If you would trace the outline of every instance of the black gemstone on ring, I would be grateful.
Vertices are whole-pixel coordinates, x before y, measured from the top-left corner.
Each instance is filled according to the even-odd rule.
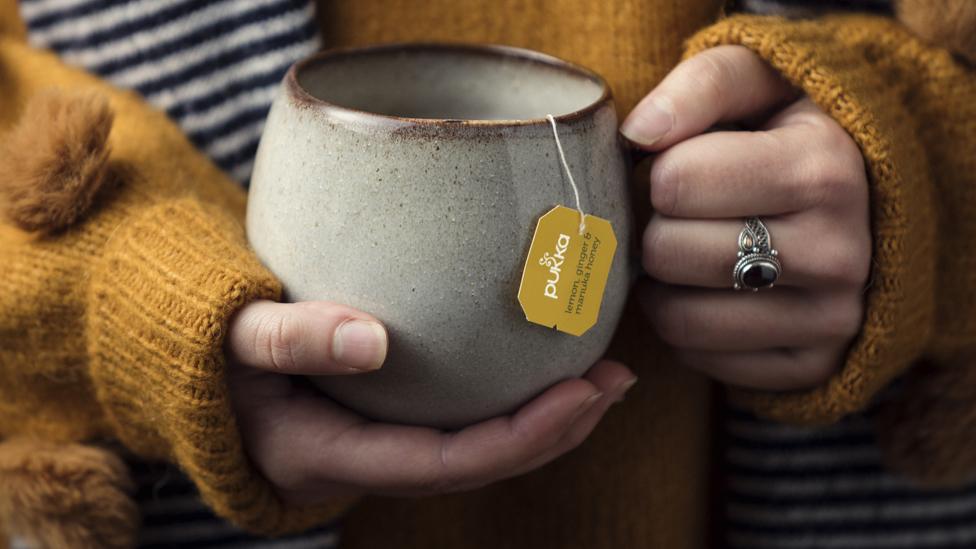
[[[741,280],[747,287],[755,289],[761,288],[769,286],[775,282],[779,273],[775,266],[770,263],[764,262],[756,262],[744,267],[741,276]]]

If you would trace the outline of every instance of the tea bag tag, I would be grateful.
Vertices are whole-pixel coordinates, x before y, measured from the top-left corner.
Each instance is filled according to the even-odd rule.
[[[518,299],[528,321],[580,337],[597,322],[604,292],[617,245],[610,221],[583,213],[578,188],[567,162],[554,117],[550,114],[546,117],[550,124],[561,163],[576,200],[576,211],[559,204],[540,218],[536,227],[523,270]]]
[[[617,245],[610,221],[589,214],[583,220],[584,230],[581,235],[579,211],[562,206],[557,206],[541,217],[538,221],[523,271],[518,298],[528,321],[558,330],[576,336],[581,336],[597,322],[605,288]]]

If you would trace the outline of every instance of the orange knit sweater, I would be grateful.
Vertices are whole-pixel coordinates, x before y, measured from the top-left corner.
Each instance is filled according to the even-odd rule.
[[[24,45],[11,0],[0,3],[0,131],[13,123],[27,98],[49,87],[98,90],[109,98],[117,118],[110,137],[112,164],[125,169],[124,184],[102,195],[88,217],[68,231],[48,237],[31,236],[5,225],[0,232],[0,438],[25,435],[63,441],[115,438],[141,456],[174,460],[194,479],[206,500],[221,514],[254,531],[270,533],[299,529],[334,515],[339,508],[287,509],[247,461],[228,403],[221,346],[228,319],[247,300],[278,297],[278,283],[249,253],[241,228],[244,194],[192,147],[175,126],[132,94],[121,92]],[[864,153],[870,173],[875,263],[864,326],[841,370],[820,388],[789,394],[743,393],[736,396],[763,414],[786,421],[827,422],[862,408],[882,386],[920,360],[940,365],[961,365],[976,350],[976,220],[976,75],[943,50],[923,44],[895,22],[878,17],[840,16],[809,23],[743,15],[718,21],[721,1],[589,0],[429,0],[421,10],[410,0],[336,1],[320,4],[326,40],[338,44],[424,39],[504,42],[544,50],[603,72],[614,87],[621,110],[627,110],[681,57],[721,43],[749,46],[803,90],[852,134]],[[612,351],[635,367],[642,383],[580,450],[537,473],[477,492],[419,501],[370,500],[351,513],[347,544],[355,547],[699,547],[706,543],[710,443],[708,385],[700,378],[670,364],[663,348],[648,340],[649,327],[632,311],[624,322]],[[922,408],[910,420],[925,426]]]

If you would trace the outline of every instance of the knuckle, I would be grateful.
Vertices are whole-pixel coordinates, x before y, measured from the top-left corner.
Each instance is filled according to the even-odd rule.
[[[462,480],[452,468],[450,454],[451,440],[443,442],[436,458],[432,459],[424,474],[421,475],[416,484],[418,491],[423,494],[432,495],[448,493],[458,491],[462,485]]]
[[[767,151],[769,155],[778,154],[782,154],[781,151],[788,150],[790,146],[789,140],[778,133],[767,131],[755,131],[750,134],[750,138],[756,140],[756,148],[760,150]]]
[[[854,160],[861,160],[861,154],[859,149],[853,139],[844,128],[832,119],[825,115],[820,118],[820,125],[821,145],[828,155],[836,160],[842,160],[849,164]]]
[[[681,182],[680,163],[673,160],[671,155],[664,153],[654,163],[651,170],[651,202],[654,210],[664,215],[673,216],[677,210]]]
[[[673,274],[670,266],[675,263],[674,258],[678,250],[673,249],[673,242],[665,225],[659,218],[655,217],[649,223],[644,233],[643,240],[642,266],[649,276],[660,281],[672,282]]]
[[[288,371],[295,368],[297,363],[296,356],[296,348],[302,343],[300,338],[301,332],[300,327],[288,315],[270,315],[261,322],[256,332],[255,348],[259,355],[266,357],[268,363],[275,369]]]
[[[681,247],[681,239],[674,224],[655,215],[651,220],[644,231],[644,237],[641,261],[645,272],[652,278],[659,281],[676,284],[682,282],[685,277],[683,271],[688,268],[687,250]]]
[[[717,48],[706,51],[690,60],[687,67],[686,78],[688,79],[689,89],[693,89],[702,94],[710,101],[718,101],[723,95],[724,90],[734,83],[736,71],[735,66],[729,59],[724,50]]]
[[[859,149],[850,136],[836,123],[829,119],[815,123],[818,128],[815,148],[810,158],[809,176],[805,182],[807,188],[811,195],[811,201],[814,205],[845,203],[849,202],[861,192],[866,191],[864,161]]]
[[[705,51],[689,60],[687,73],[688,83],[696,92],[704,94],[705,99],[714,102],[720,102],[729,97],[728,90],[739,83],[742,79],[742,69],[755,55],[747,47],[730,45],[716,47]]]
[[[832,163],[829,157],[818,153],[813,155],[808,168],[798,182],[802,195],[806,198],[805,203],[809,204],[811,208],[817,208],[838,203],[848,191],[847,179],[838,167]]]

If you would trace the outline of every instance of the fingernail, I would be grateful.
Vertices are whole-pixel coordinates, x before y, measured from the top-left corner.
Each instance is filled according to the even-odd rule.
[[[621,384],[620,384],[616,390],[617,397],[615,402],[619,402],[623,401],[626,394],[637,382],[639,378],[635,377]]]
[[[336,361],[348,367],[359,370],[368,371],[379,369],[385,359],[388,343],[387,334],[383,326],[376,322],[361,320],[350,320],[341,324],[336,330],[333,337],[333,356]]]
[[[598,392],[584,400],[580,405],[577,411],[576,415],[577,417],[581,415],[591,408],[601,397],[603,397],[604,393]]]
[[[673,110],[670,100],[663,97],[656,97],[652,96],[635,108],[622,125],[620,131],[626,138],[637,145],[646,146],[652,145],[661,139],[670,132],[674,124]]]

